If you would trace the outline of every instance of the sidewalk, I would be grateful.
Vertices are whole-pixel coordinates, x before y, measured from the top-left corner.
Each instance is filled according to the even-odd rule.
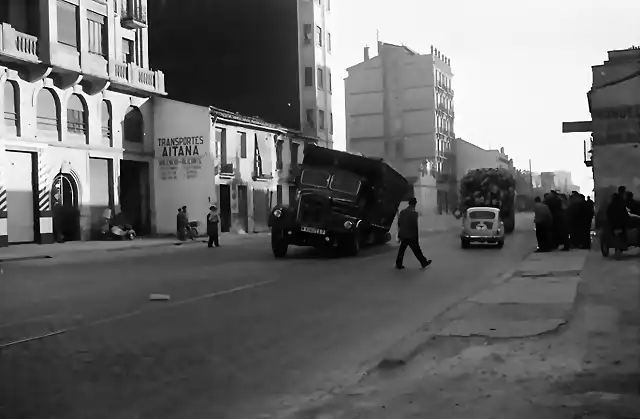
[[[158,238],[137,238],[131,241],[96,241],[56,243],[45,245],[33,244],[15,245],[0,249],[0,262],[5,262],[36,259],[45,259],[73,253],[104,252],[111,252],[171,246],[186,246],[205,243],[208,238],[202,237],[195,240],[180,241],[173,237],[162,237]],[[223,233],[220,238],[221,245],[232,245],[242,244],[252,240],[268,237],[268,233],[241,234],[229,233]]]
[[[547,419],[585,419],[640,418],[640,294],[640,252],[630,253],[621,261],[605,260],[596,250],[531,255],[510,278],[489,291],[482,292],[455,309],[422,354],[404,367],[391,370],[376,370],[357,385],[292,416],[304,419],[391,419],[417,418],[444,419],[490,418]]]

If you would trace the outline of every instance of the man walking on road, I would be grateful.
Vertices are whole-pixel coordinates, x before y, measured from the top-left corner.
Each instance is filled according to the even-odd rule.
[[[422,268],[425,268],[431,264],[433,260],[428,260],[423,254],[419,244],[418,214],[415,208],[417,204],[416,198],[410,198],[408,207],[401,211],[398,216],[398,237],[400,241],[396,262],[396,269],[405,269],[403,262],[404,255],[408,246],[411,249],[415,256],[421,264]]]

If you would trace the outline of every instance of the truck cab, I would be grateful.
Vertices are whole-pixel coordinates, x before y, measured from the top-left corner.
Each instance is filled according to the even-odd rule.
[[[353,256],[358,254],[362,244],[379,244],[388,242],[391,238],[389,231],[402,197],[389,192],[393,190],[393,186],[380,181],[375,175],[375,169],[370,172],[361,167],[378,168],[385,163],[340,151],[312,147],[306,150],[301,173],[295,180],[296,195],[290,206],[276,206],[271,212],[269,223],[271,228],[271,242],[273,254],[277,259],[286,256],[289,245],[337,249],[341,254]],[[402,194],[407,191],[401,187],[408,184],[404,178],[396,172]]]

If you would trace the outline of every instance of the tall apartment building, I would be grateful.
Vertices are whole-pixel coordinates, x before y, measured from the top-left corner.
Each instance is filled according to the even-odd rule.
[[[150,23],[156,30],[151,33],[149,45],[152,63],[165,71],[167,83],[172,87],[171,98],[206,106],[215,106],[250,116],[255,116],[320,139],[319,145],[333,147],[333,116],[331,103],[332,87],[331,64],[332,41],[330,21],[331,0],[156,0],[149,12]]]
[[[1,0],[0,6],[0,106],[4,115],[0,126],[0,244],[33,242],[50,243],[56,238],[66,240],[88,239],[99,230],[104,209],[122,211],[141,233],[151,229],[151,198],[150,175],[153,159],[153,145],[150,139],[145,103],[151,95],[165,95],[163,73],[148,68],[146,0]]]
[[[451,144],[454,138],[454,119],[451,61],[433,46],[430,54],[421,55],[407,47],[378,42],[378,56],[369,58],[369,47],[365,48],[364,61],[348,69],[348,76],[345,80],[346,98],[347,146],[349,150],[362,153],[369,156],[382,157],[394,164],[407,178],[416,180],[425,161],[429,161],[438,173],[450,173],[445,162],[451,151]]]

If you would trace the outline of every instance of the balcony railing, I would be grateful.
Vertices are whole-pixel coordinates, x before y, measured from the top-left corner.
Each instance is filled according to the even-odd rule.
[[[220,164],[220,174],[226,176],[232,176],[235,174],[234,165],[230,163]]]
[[[584,142],[584,162],[586,167],[592,167],[593,165],[593,141],[592,139],[588,141],[586,139]],[[589,145],[586,144],[589,142]]]
[[[121,19],[123,26],[129,29],[140,29],[147,26],[147,14],[146,7],[143,5],[141,0],[122,0]]]
[[[131,63],[125,64],[126,63],[116,62],[113,69],[112,81],[133,88],[152,92],[162,94],[166,93],[164,85],[164,75],[162,71],[144,69],[135,64]]]
[[[7,23],[2,23],[0,33],[0,55],[8,56],[13,58],[36,63],[39,62],[38,55],[38,38],[34,36],[17,31],[12,26]]]

